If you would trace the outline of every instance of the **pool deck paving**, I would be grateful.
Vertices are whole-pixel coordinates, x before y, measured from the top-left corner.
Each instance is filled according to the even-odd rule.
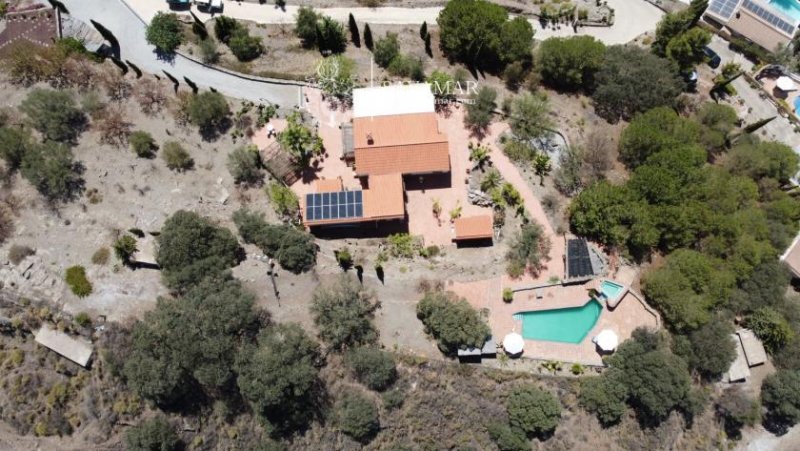
[[[563,286],[559,285],[542,289],[542,299],[536,299],[536,294],[534,290],[519,291],[515,293],[513,301],[506,304],[502,299],[500,277],[488,280],[451,284],[448,288],[466,299],[474,308],[488,310],[488,323],[497,342],[501,343],[504,336],[511,332],[522,333],[521,322],[513,319],[514,313],[583,306],[590,298],[587,289],[596,287],[597,279],[585,284]],[[648,311],[632,293],[626,293],[615,309],[611,311],[604,305],[597,322],[580,344],[533,340],[526,340],[523,357],[599,366],[603,365],[602,358],[591,338],[607,327],[619,335],[620,343],[630,337],[634,329],[639,327],[658,328],[658,318]]]

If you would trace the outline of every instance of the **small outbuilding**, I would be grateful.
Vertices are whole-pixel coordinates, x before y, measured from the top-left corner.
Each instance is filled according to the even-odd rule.
[[[493,219],[491,215],[480,215],[474,216],[457,218],[454,222],[454,227],[455,235],[454,240],[458,243],[469,241],[471,242],[480,241],[485,241],[491,244],[494,234],[493,223]]]
[[[762,343],[750,329],[741,329],[736,332],[741,342],[745,357],[749,367],[760,365],[767,361],[767,355],[764,347]]]
[[[87,367],[91,358],[93,351],[91,343],[81,339],[73,337],[65,333],[52,329],[48,324],[43,324],[41,328],[35,333],[35,341],[41,345],[72,361],[85,368]]]
[[[727,379],[729,383],[742,382],[746,380],[750,375],[750,371],[738,334],[732,334],[731,339],[735,341],[736,358],[732,363],[727,373]]]

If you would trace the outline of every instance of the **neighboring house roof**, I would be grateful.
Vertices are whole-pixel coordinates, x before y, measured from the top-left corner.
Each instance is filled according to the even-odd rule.
[[[397,173],[393,174],[372,176],[369,180],[369,189],[364,191],[364,216],[374,220],[401,219],[405,217],[404,188],[401,174]]]
[[[465,217],[458,218],[454,221],[455,235],[455,240],[487,239],[493,237],[493,220],[491,215],[481,215],[477,216]]]
[[[430,87],[426,82],[417,84],[383,86],[355,89],[353,91],[353,118],[419,113],[431,113],[435,112],[434,97]]]
[[[795,277],[800,277],[800,235],[798,235],[780,258],[788,267],[791,271]]]
[[[749,39],[764,48],[771,51],[776,50],[779,45],[785,45],[791,41],[791,36],[788,36],[777,28],[752,12],[744,8],[740,8],[738,13],[728,20],[726,26],[733,31]]]
[[[353,119],[353,129],[355,164],[356,174],[360,176],[380,175],[393,173],[410,174],[424,174],[450,171],[449,148],[447,136],[439,131],[436,113],[420,113],[375,117],[359,118]]]
[[[35,334],[35,341],[41,345],[46,347],[66,358],[84,367],[87,366],[93,352],[92,345],[84,340],[75,338],[65,333],[52,329],[48,324],[43,324],[41,328]]]
[[[737,331],[739,337],[749,366],[751,367],[765,363],[767,359],[767,355],[762,343],[751,330],[745,329],[741,329]]]

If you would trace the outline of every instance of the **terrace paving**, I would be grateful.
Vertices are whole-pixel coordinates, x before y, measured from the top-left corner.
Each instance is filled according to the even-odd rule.
[[[563,286],[559,285],[542,289],[543,299],[537,299],[534,290],[516,292],[513,301],[509,303],[504,302],[501,295],[503,285],[500,277],[476,282],[452,283],[448,288],[464,298],[477,309],[486,309],[490,328],[497,341],[501,342],[504,336],[511,332],[521,333],[521,322],[513,320],[513,314],[520,312],[556,309],[581,306],[590,300],[587,289],[594,287],[594,282],[578,285]],[[575,344],[533,340],[526,340],[523,357],[599,366],[603,365],[602,358],[591,339],[602,330],[608,328],[617,333],[621,342],[629,338],[634,330],[639,327],[658,328],[658,318],[647,310],[633,294],[627,293],[613,311],[608,309],[605,305],[597,322],[580,344]]]

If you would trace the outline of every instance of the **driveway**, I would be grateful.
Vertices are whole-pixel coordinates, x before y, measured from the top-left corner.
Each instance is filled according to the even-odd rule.
[[[294,85],[267,82],[248,79],[211,69],[191,60],[178,55],[171,61],[160,59],[153,46],[147,43],[145,37],[145,24],[120,0],[62,0],[71,16],[88,24],[90,20],[94,20],[107,28],[113,33],[120,43],[120,59],[129,60],[143,70],[155,74],[160,74],[165,70],[183,82],[183,77],[187,77],[199,86],[206,88],[212,87],[222,93],[231,97],[258,102],[270,102],[285,108],[293,108],[301,103],[301,88]]]
[[[571,27],[562,24],[559,29],[548,28],[543,30],[538,20],[529,20],[536,32],[535,38],[541,40],[556,36],[589,35],[608,44],[625,44],[645,32],[655,30],[656,24],[665,13],[644,0],[607,0],[608,5],[615,10],[616,18],[613,27],[582,27],[575,33]],[[372,8],[358,7],[348,8],[317,8],[320,13],[346,24],[351,12],[358,22],[377,24],[403,24],[418,25],[426,22],[431,25],[436,23],[441,7],[416,8],[388,7]],[[223,15],[233,18],[267,24],[294,24],[299,6],[287,5],[284,11],[270,4],[226,1],[224,5]],[[158,11],[168,11],[170,7],[162,0],[126,0],[145,20],[150,20]],[[191,10],[203,20],[208,20],[215,15],[199,11],[194,5]]]

